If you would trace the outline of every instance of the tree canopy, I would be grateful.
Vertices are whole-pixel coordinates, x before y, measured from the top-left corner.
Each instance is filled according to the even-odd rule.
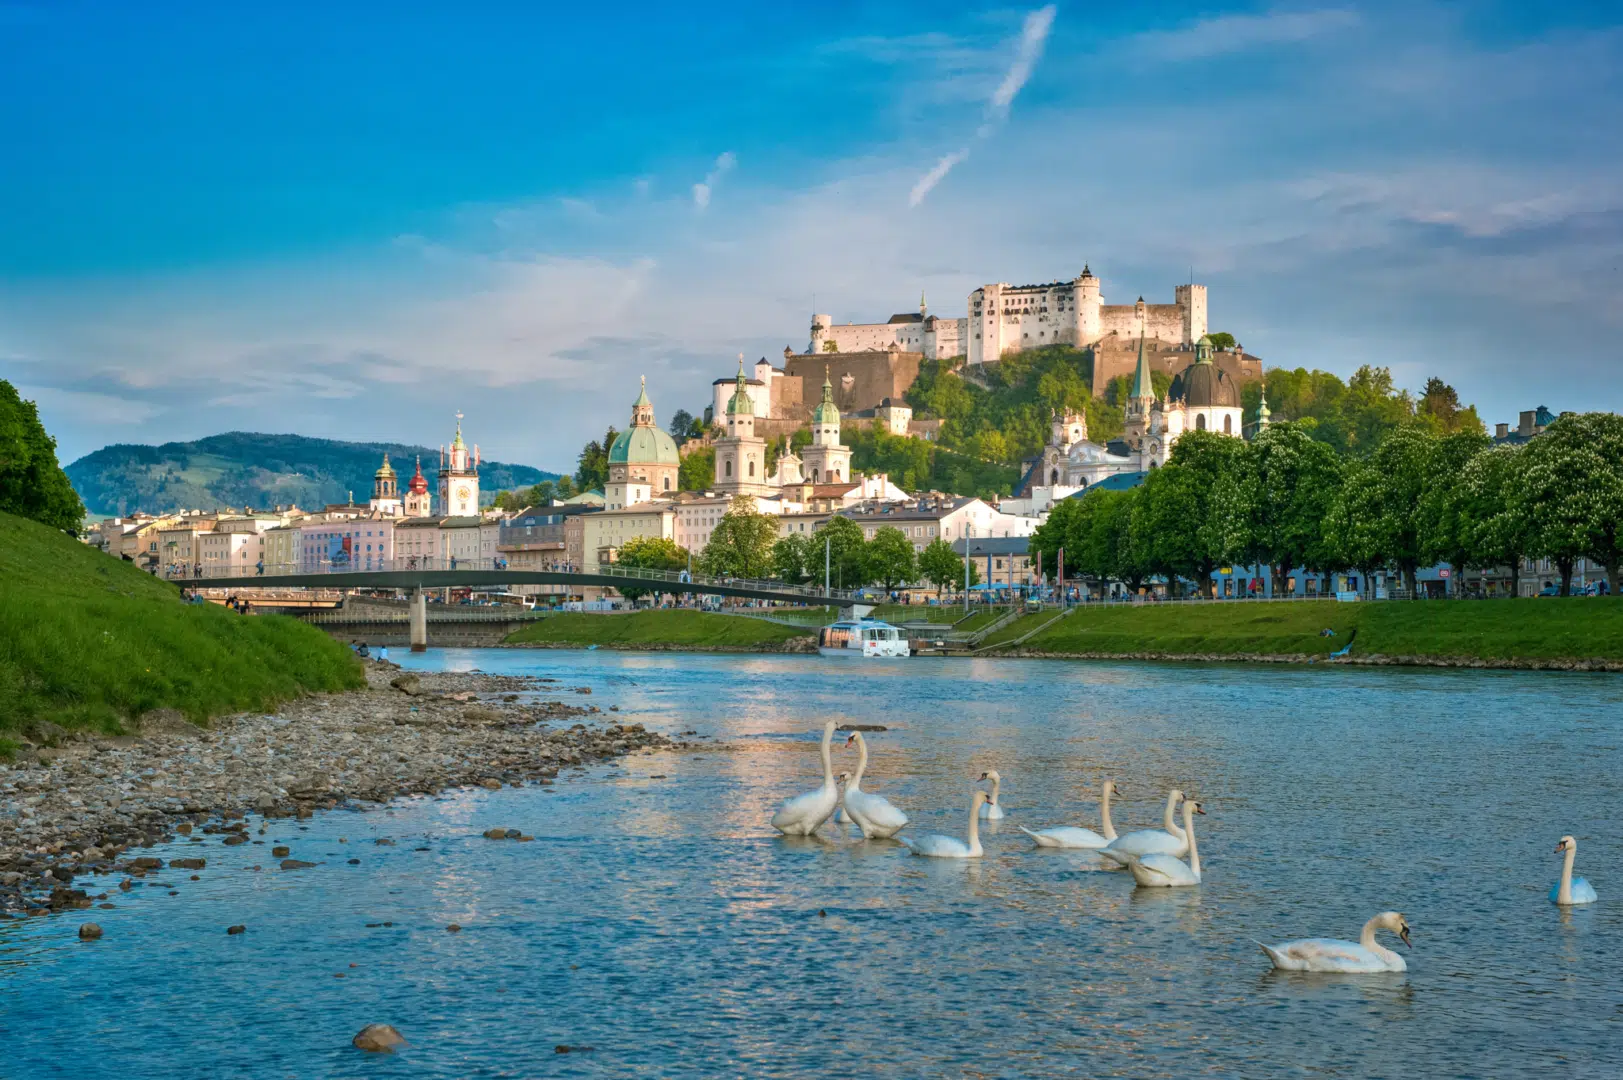
[[[0,511],[28,518],[64,531],[78,532],[84,516],[84,506],[57,460],[55,440],[45,431],[33,402],[23,400],[9,381],[0,380]]]

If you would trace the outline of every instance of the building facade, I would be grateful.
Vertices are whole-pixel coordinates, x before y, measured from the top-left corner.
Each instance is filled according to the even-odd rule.
[[[439,496],[440,514],[449,517],[466,517],[479,515],[480,500],[478,471],[480,456],[477,444],[470,450],[464,442],[461,428],[462,414],[458,412],[455,438],[448,451],[442,447],[439,475]]]
[[[1142,297],[1132,305],[1108,305],[1103,302],[1099,280],[1086,265],[1081,275],[1071,280],[1035,285],[1012,286],[1005,283],[987,284],[969,294],[966,360],[970,365],[996,361],[1006,354],[1060,343],[1083,349],[1109,337],[1129,341],[1146,338],[1174,345],[1191,346],[1208,333],[1207,290],[1203,284],[1176,285],[1172,304],[1147,304]]]

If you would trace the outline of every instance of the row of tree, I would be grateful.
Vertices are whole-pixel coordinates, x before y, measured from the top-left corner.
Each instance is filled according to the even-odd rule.
[[[1152,471],[1140,487],[1122,491],[1101,490],[1058,503],[1030,542],[1046,573],[1056,573],[1062,550],[1066,575],[1142,588],[1151,579],[1191,583],[1210,595],[1219,566],[1267,564],[1276,583],[1296,568],[1315,573],[1397,570],[1412,593],[1418,568],[1444,562],[1461,571],[1509,568],[1513,593],[1523,558],[1549,558],[1560,573],[1562,595],[1569,595],[1574,565],[1583,557],[1605,566],[1610,589],[1616,595],[1623,548],[1623,418],[1608,413],[1566,414],[1526,445],[1494,445],[1477,429],[1440,434],[1434,424],[1408,423],[1389,429],[1365,456],[1342,456],[1303,422],[1276,424],[1249,442],[1195,430],[1180,437],[1166,466]]]
[[[779,518],[759,511],[749,496],[734,498],[702,551],[695,556],[668,538],[639,537],[628,541],[618,549],[617,560],[620,566],[670,571],[689,569],[717,577],[776,578],[790,584],[824,584],[836,588],[858,588],[876,584],[888,590],[922,581],[935,585],[939,592],[962,585],[966,579],[966,563],[939,537],[918,553],[903,531],[890,525],[878,528],[870,541],[861,526],[848,518],[835,516],[811,533],[778,537]],[[623,586],[619,591],[633,599],[649,591]],[[972,562],[967,568],[969,585],[979,583],[979,574]]]

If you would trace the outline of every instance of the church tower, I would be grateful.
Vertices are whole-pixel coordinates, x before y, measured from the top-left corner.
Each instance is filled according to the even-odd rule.
[[[605,488],[605,508],[616,510],[648,502],[657,497],[670,497],[679,487],[680,454],[673,438],[655,424],[653,405],[646,392],[645,377],[632,411],[631,426],[616,437],[608,452],[608,476]]]
[[[1138,449],[1149,430],[1156,400],[1145,350],[1145,338],[1141,331],[1136,369],[1129,396],[1124,412],[1124,439],[1133,449]]]
[[[806,448],[804,467],[810,481],[815,484],[849,482],[851,450],[840,444],[840,413],[833,399],[832,385],[826,368],[821,398],[812,415],[812,444]]]
[[[769,495],[774,493],[765,476],[765,441],[754,434],[754,406],[749,392],[741,354],[735,390],[727,405],[725,418],[726,434],[716,442],[714,489],[721,495]]]
[[[462,414],[458,412],[455,438],[448,452],[442,448],[439,478],[439,495],[442,512],[448,516],[468,517],[479,515],[479,499],[478,466],[480,461],[477,445],[471,452],[463,440],[461,429]]]
[[[408,489],[403,501],[403,511],[407,517],[426,517],[432,514],[432,501],[427,480],[421,470],[420,457],[416,461],[415,472],[408,485]]]
[[[399,496],[397,475],[392,467],[387,453],[384,453],[380,468],[374,473],[374,485],[369,507],[375,512],[391,517],[401,516],[402,511],[402,503]]]
[[[789,436],[784,436],[782,450],[778,456],[776,469],[772,479],[774,484],[780,488],[801,485],[805,482],[802,467],[802,459],[794,453]]]

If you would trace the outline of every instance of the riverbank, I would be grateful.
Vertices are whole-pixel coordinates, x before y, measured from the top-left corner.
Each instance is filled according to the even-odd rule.
[[[562,613],[539,620],[509,636],[504,644],[511,646],[578,648],[593,646],[645,650],[740,652],[807,652],[815,650],[815,628],[790,626],[755,618],[682,609],[654,609],[623,614]]]
[[[635,724],[617,724],[588,700],[591,688],[562,685],[546,678],[443,673],[403,674],[391,665],[372,665],[365,690],[304,697],[273,713],[248,713],[219,718],[206,730],[189,723],[178,713],[167,714],[141,737],[80,734],[54,749],[23,750],[0,776],[0,909],[33,913],[110,903],[107,891],[71,887],[83,875],[117,874],[133,881],[161,869],[139,855],[139,848],[192,832],[197,858],[169,864],[172,870],[202,871],[215,845],[264,844],[249,831],[249,814],[264,820],[307,816],[319,809],[380,803],[405,794],[431,794],[471,784],[488,788],[550,782],[562,768],[680,744]],[[281,859],[269,850],[264,865],[274,871]],[[179,872],[164,877],[174,883],[188,876]]]
[[[1331,662],[1354,664],[1562,670],[1623,670],[1623,602],[1615,598],[1532,598],[1498,600],[1343,603],[1324,601],[1096,606],[1077,609],[1057,621],[1053,612],[1027,616],[998,631],[988,642],[994,655],[1064,658],[1292,663]],[[1351,645],[1348,655],[1337,659],[1330,655]]]
[[[364,685],[361,666],[348,649],[317,629],[284,616],[243,617],[216,604],[185,604],[175,586],[37,523],[0,512],[0,759],[28,742],[50,745],[75,732],[92,731],[111,735],[137,729],[141,717],[156,710],[174,710],[196,723],[226,713],[265,708],[310,692],[354,689]]]

